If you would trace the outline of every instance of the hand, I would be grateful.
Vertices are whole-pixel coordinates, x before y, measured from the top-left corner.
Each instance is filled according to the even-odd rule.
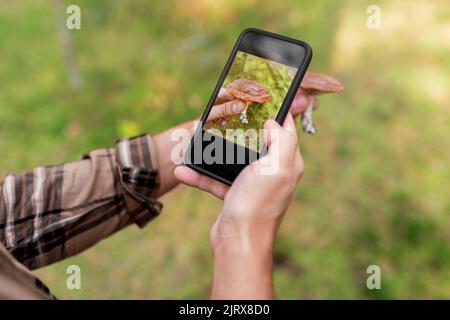
[[[206,123],[210,122],[214,120],[221,119],[227,119],[232,116],[239,114],[244,111],[246,107],[245,103],[241,100],[235,98],[219,104],[214,104],[209,114]]]
[[[160,180],[161,185],[156,195],[159,197],[171,190],[178,184],[178,180],[173,175],[173,171],[175,167],[171,160],[171,156],[172,149],[178,142],[171,141],[170,137],[173,130],[182,129],[192,130],[194,125],[194,121],[189,121],[172,128],[171,128],[156,135],[154,137],[158,152],[158,157]],[[234,97],[229,96],[225,88],[221,88],[220,90],[207,122],[240,113],[245,106],[240,100],[235,100]],[[290,112],[295,117],[306,109],[310,100],[308,99],[314,99],[317,104],[317,99],[313,96],[309,96],[299,90],[291,106]]]
[[[171,156],[172,150],[179,141],[172,141],[171,136],[174,130],[183,129],[192,131],[195,121],[189,121],[162,132],[154,136],[154,140],[156,145],[158,161],[157,160],[160,179],[160,186],[156,194],[157,197],[161,196],[173,189],[180,182],[174,177],[173,173],[176,165],[172,161]],[[235,99],[227,95],[226,91],[223,87],[219,93],[216,103],[220,102],[220,104],[216,104],[212,108],[205,126],[209,125],[213,120],[230,117],[230,116],[241,113],[245,109],[245,105],[241,100]]]
[[[300,114],[305,112],[308,106],[310,101],[313,103],[314,109],[319,107],[319,102],[316,96],[306,94],[301,88],[297,92],[291,105],[290,112],[294,117],[295,118]]]
[[[316,96],[309,95],[299,88],[293,101],[291,105],[290,112],[295,119],[298,115],[306,111],[310,101],[312,100],[316,109],[319,104],[319,102]],[[221,88],[219,92],[218,96],[215,101],[215,105],[219,105],[231,101],[235,100],[235,98],[227,93],[226,88]],[[224,117],[223,116],[219,116],[220,112],[218,111],[213,115],[212,115],[214,108],[213,108],[207,121],[215,119]],[[237,113],[228,112],[228,114],[232,115]]]
[[[215,272],[212,297],[222,299],[260,299],[273,298],[272,273],[272,250],[276,233],[304,170],[304,164],[298,146],[295,124],[292,116],[288,115],[282,128],[275,120],[268,120],[265,125],[266,133],[265,142],[269,148],[266,155],[245,168],[237,178],[231,187],[200,174],[185,166],[180,166],[175,169],[174,174],[181,182],[208,192],[224,200],[223,208],[211,230],[210,237],[211,246],[215,256]],[[273,161],[279,161],[279,171],[273,175],[262,175],[263,162],[268,160]]]
[[[289,114],[282,128],[275,120],[268,120],[265,125],[266,133],[265,142],[269,148],[268,154],[243,170],[231,187],[225,185],[184,166],[177,167],[174,173],[176,178],[186,184],[208,192],[224,200],[223,209],[211,231],[211,244],[213,251],[223,241],[230,238],[239,239],[243,237],[249,237],[259,242],[262,236],[266,237],[265,244],[269,248],[272,244],[278,227],[294,192],[296,186],[303,173],[304,165],[298,146],[294,119]],[[262,161],[279,161],[279,172],[273,175],[261,175]]]

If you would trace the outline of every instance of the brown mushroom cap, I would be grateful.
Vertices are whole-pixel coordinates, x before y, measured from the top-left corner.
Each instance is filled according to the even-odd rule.
[[[243,100],[247,102],[256,102],[261,103],[268,102],[272,100],[272,96],[268,89],[265,86],[258,82],[246,79],[237,79],[231,83],[226,87],[228,94],[229,94],[236,98]]]
[[[338,92],[342,91],[344,88],[342,84],[337,80],[327,75],[316,73],[310,72],[306,72],[300,86],[303,91],[307,94],[312,95],[317,95],[325,93]]]

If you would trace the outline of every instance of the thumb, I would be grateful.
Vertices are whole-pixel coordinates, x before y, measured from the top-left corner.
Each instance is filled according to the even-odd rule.
[[[269,147],[277,140],[279,135],[275,132],[281,129],[281,127],[278,122],[272,119],[270,119],[265,122],[264,127],[264,140],[265,144]]]
[[[288,166],[293,161],[295,153],[297,146],[297,140],[290,131],[295,130],[295,125],[292,116],[288,115],[282,128],[275,120],[269,119],[271,120],[266,121],[264,128],[264,133],[265,142],[268,148],[267,156],[274,161],[277,161],[279,165],[284,166]]]

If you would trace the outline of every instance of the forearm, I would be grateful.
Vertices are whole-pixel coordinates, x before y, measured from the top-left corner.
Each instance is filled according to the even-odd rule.
[[[262,246],[255,241],[245,239],[235,242],[231,240],[227,243],[219,244],[215,250],[215,263],[212,293],[211,299],[273,299],[274,296],[272,278],[272,247]]]
[[[154,197],[158,186],[157,158],[151,136],[144,135],[118,142],[114,148],[94,150],[85,155],[82,160],[55,166],[39,167],[31,172],[7,176],[4,182],[0,182],[0,241],[16,259],[31,269],[38,268],[78,253],[130,224],[135,223],[141,227],[159,214],[162,206]]]

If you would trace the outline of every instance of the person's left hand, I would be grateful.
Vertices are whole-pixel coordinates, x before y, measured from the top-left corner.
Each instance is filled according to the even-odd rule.
[[[312,99],[314,108],[316,108],[319,106],[319,102],[316,96],[309,95],[304,92],[300,87],[297,92],[291,105],[290,112],[293,115],[294,119],[300,114],[306,111],[310,101],[311,101]]]

